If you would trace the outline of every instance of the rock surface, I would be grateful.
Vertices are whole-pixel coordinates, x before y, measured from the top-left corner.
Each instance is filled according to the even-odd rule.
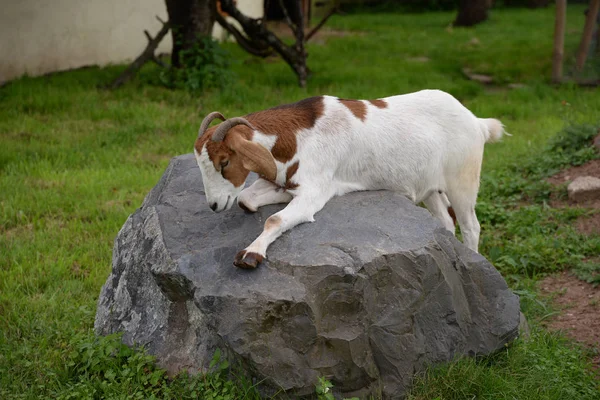
[[[568,185],[568,198],[576,202],[582,202],[592,200],[600,199],[600,179],[595,177],[589,176],[580,176]]]
[[[423,209],[415,206],[401,196],[385,191],[355,193],[333,199],[316,217],[315,223],[300,225],[285,234],[269,248],[267,261],[255,270],[240,270],[231,265],[235,254],[259,234],[265,219],[283,206],[266,206],[253,215],[236,208],[219,214],[212,213],[205,201],[200,173],[191,154],[174,158],[159,183],[147,196],[142,207],[129,217],[115,240],[112,272],[101,292],[94,326],[100,335],[123,330],[126,344],[141,343],[170,371],[205,369],[217,347],[232,361],[240,363],[250,375],[258,379],[265,394],[282,388],[297,396],[313,393],[318,376],[327,376],[344,396],[373,394],[377,398],[403,398],[415,373],[428,365],[447,361],[458,355],[486,354],[496,351],[517,336],[520,318],[518,297],[509,290],[504,280],[487,260],[463,246]]]

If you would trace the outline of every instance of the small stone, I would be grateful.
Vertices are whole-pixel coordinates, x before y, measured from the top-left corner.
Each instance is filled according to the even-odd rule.
[[[521,83],[510,83],[509,82],[508,87],[512,89],[517,89],[526,88],[527,86]]]
[[[415,57],[411,57],[407,59],[407,61],[418,62],[422,63],[429,62],[430,60],[428,57],[424,56],[419,56]]]
[[[467,68],[463,68],[462,72],[463,72],[466,77],[471,80],[484,84],[489,84],[493,83],[493,78],[490,76],[481,74],[473,73],[471,69]]]
[[[589,200],[593,200],[600,199],[600,179],[595,177],[589,176],[582,176],[577,178],[572,182],[568,186],[568,196],[572,201],[579,202],[584,202]]]

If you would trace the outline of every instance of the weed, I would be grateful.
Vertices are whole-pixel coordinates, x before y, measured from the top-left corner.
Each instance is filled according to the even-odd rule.
[[[333,384],[329,380],[324,377],[319,377],[317,384],[315,386],[315,391],[318,400],[334,400],[335,398],[332,392]],[[359,400],[356,396],[351,398],[345,398],[342,400]]]
[[[323,377],[319,377],[318,382],[315,387],[315,391],[319,400],[334,400],[334,395],[330,392],[333,385],[330,381]]]
[[[51,393],[51,397],[62,400],[73,399],[100,398],[147,399],[197,399],[218,400],[259,399],[258,393],[251,387],[241,385],[239,380],[229,380],[229,363],[221,358],[221,352],[217,349],[210,364],[208,373],[196,375],[182,373],[171,379],[164,370],[156,366],[155,358],[147,354],[143,348],[125,346],[121,341],[121,335],[115,334],[104,337],[96,337],[85,335],[75,335],[71,341],[72,350],[67,359],[66,368],[62,373],[60,389]]]
[[[168,69],[161,71],[160,78],[161,82],[168,87],[173,88],[185,89],[191,92],[198,92],[210,88],[217,88],[221,89],[233,84],[235,77],[230,68],[232,60],[231,55],[225,50],[212,37],[201,37],[193,46],[180,52],[181,68],[176,68],[172,67]]]
[[[573,273],[580,279],[591,284],[595,287],[600,285],[600,262],[586,261],[582,261],[576,265],[574,269],[573,268]]]

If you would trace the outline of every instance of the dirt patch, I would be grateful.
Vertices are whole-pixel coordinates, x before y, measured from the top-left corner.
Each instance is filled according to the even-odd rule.
[[[591,234],[600,234],[600,211],[596,211],[596,212],[578,217],[575,222],[575,226],[578,231],[584,234],[590,235]],[[600,200],[598,200],[592,204],[595,204],[595,208],[600,209]]]
[[[550,198],[549,205],[553,208],[562,208],[566,207],[587,209],[594,210],[600,210],[600,199],[593,200],[589,200],[584,202],[575,202],[569,199],[565,198],[558,198],[553,194]],[[591,214],[588,216],[581,216],[578,220],[594,216]]]
[[[73,276],[79,278],[85,278],[89,277],[90,271],[87,269],[82,267],[82,266],[79,262],[75,261],[74,261],[71,266],[71,271]]]
[[[600,178],[600,159],[595,159],[597,160],[592,160],[585,164],[584,165],[572,167],[562,171],[546,180],[553,185],[559,185],[570,182],[578,177],[583,176],[591,176],[595,177]]]
[[[600,286],[594,288],[592,285],[580,280],[569,272],[562,273],[546,277],[539,284],[542,294],[552,297],[552,302],[560,312],[547,320],[543,323],[549,329],[562,332],[567,336],[598,350],[600,349]],[[600,368],[600,354],[592,359],[595,368]]]
[[[554,208],[573,207],[579,207],[598,211],[581,216],[576,220],[575,225],[578,231],[584,234],[600,234],[600,199],[589,200],[584,202],[577,202],[567,199],[559,199],[551,197],[550,202],[550,206]],[[600,159],[590,161],[584,165],[571,167],[558,173],[546,180],[553,185],[563,185],[568,183],[581,176],[592,176],[600,178]]]
[[[600,377],[600,315],[600,286],[596,287],[579,279],[568,271],[547,277],[538,283],[541,293],[552,298],[552,302],[559,310],[558,314],[552,316],[543,323],[551,330],[564,332],[567,336],[596,350],[596,356],[591,360]],[[577,203],[565,198],[561,199],[551,198],[550,205],[557,208],[564,207],[579,207],[591,211],[579,217],[574,223],[575,228],[582,233],[588,235],[600,233],[600,199],[596,199],[582,203]],[[574,166],[562,171],[546,180],[553,185],[565,185],[581,176],[591,176],[600,178],[600,158],[579,166]]]
[[[114,211],[115,209],[124,210],[131,206],[131,202],[132,203],[130,199],[126,199],[124,200],[112,200],[108,201],[103,204],[102,209],[106,211]]]
[[[0,227],[0,234],[4,235],[6,239],[10,240],[14,238],[26,236],[31,236],[34,230],[34,225],[30,223],[25,225],[18,225],[12,228],[4,229],[4,226]]]
[[[430,58],[425,56],[417,56],[415,57],[410,57],[405,60],[413,62],[425,63],[430,61]]]
[[[569,272],[564,272],[547,277],[540,282],[540,288],[543,294],[552,296],[552,301],[561,312],[549,320],[546,324],[550,329],[563,331],[569,336],[590,346],[600,347],[600,286],[595,288],[590,284],[580,280]]]

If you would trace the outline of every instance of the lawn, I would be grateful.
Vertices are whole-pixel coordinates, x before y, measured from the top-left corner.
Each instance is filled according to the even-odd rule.
[[[236,82],[228,87],[192,94],[182,90],[168,90],[157,84],[158,67],[147,66],[135,81],[114,92],[97,89],[115,77],[125,66],[86,69],[36,78],[22,78],[0,89],[0,385],[0,398],[92,398],[103,392],[112,398],[131,395],[182,398],[183,394],[166,394],[168,383],[158,371],[150,384],[142,375],[154,369],[147,359],[127,353],[123,363],[144,368],[130,380],[112,377],[110,357],[98,357],[100,364],[85,364],[93,354],[112,351],[112,344],[91,339],[97,296],[111,269],[112,242],[121,226],[160,177],[171,157],[191,151],[200,121],[208,113],[217,109],[230,117],[320,94],[369,99],[434,87],[450,92],[480,117],[499,117],[513,136],[486,148],[478,213],[482,223],[482,253],[492,260],[522,298],[523,308],[532,325],[531,341],[519,341],[499,354],[480,360],[463,360],[432,370],[420,379],[411,395],[415,399],[485,398],[490,399],[599,399],[597,383],[590,377],[587,352],[540,327],[537,321],[550,312],[536,294],[535,281],[544,273],[567,268],[600,251],[599,237],[583,238],[567,224],[583,211],[551,210],[546,204],[552,190],[541,179],[567,162],[581,162],[595,156],[577,143],[569,148],[564,139],[550,149],[547,143],[566,127],[574,127],[574,135],[588,135],[581,124],[598,124],[600,117],[600,89],[549,85],[554,9],[537,10],[515,9],[494,10],[489,21],[472,29],[449,29],[454,13],[363,13],[332,17],[329,27],[350,32],[309,47],[309,65],[313,72],[307,89],[300,89],[286,63],[254,59],[228,43],[225,47],[233,54]],[[569,6],[566,46],[568,55],[574,54],[583,24],[583,6]],[[465,67],[495,77],[496,84],[489,88],[466,79],[461,70]],[[189,384],[203,394],[206,386]],[[507,83],[519,83],[525,86],[511,89]]]

